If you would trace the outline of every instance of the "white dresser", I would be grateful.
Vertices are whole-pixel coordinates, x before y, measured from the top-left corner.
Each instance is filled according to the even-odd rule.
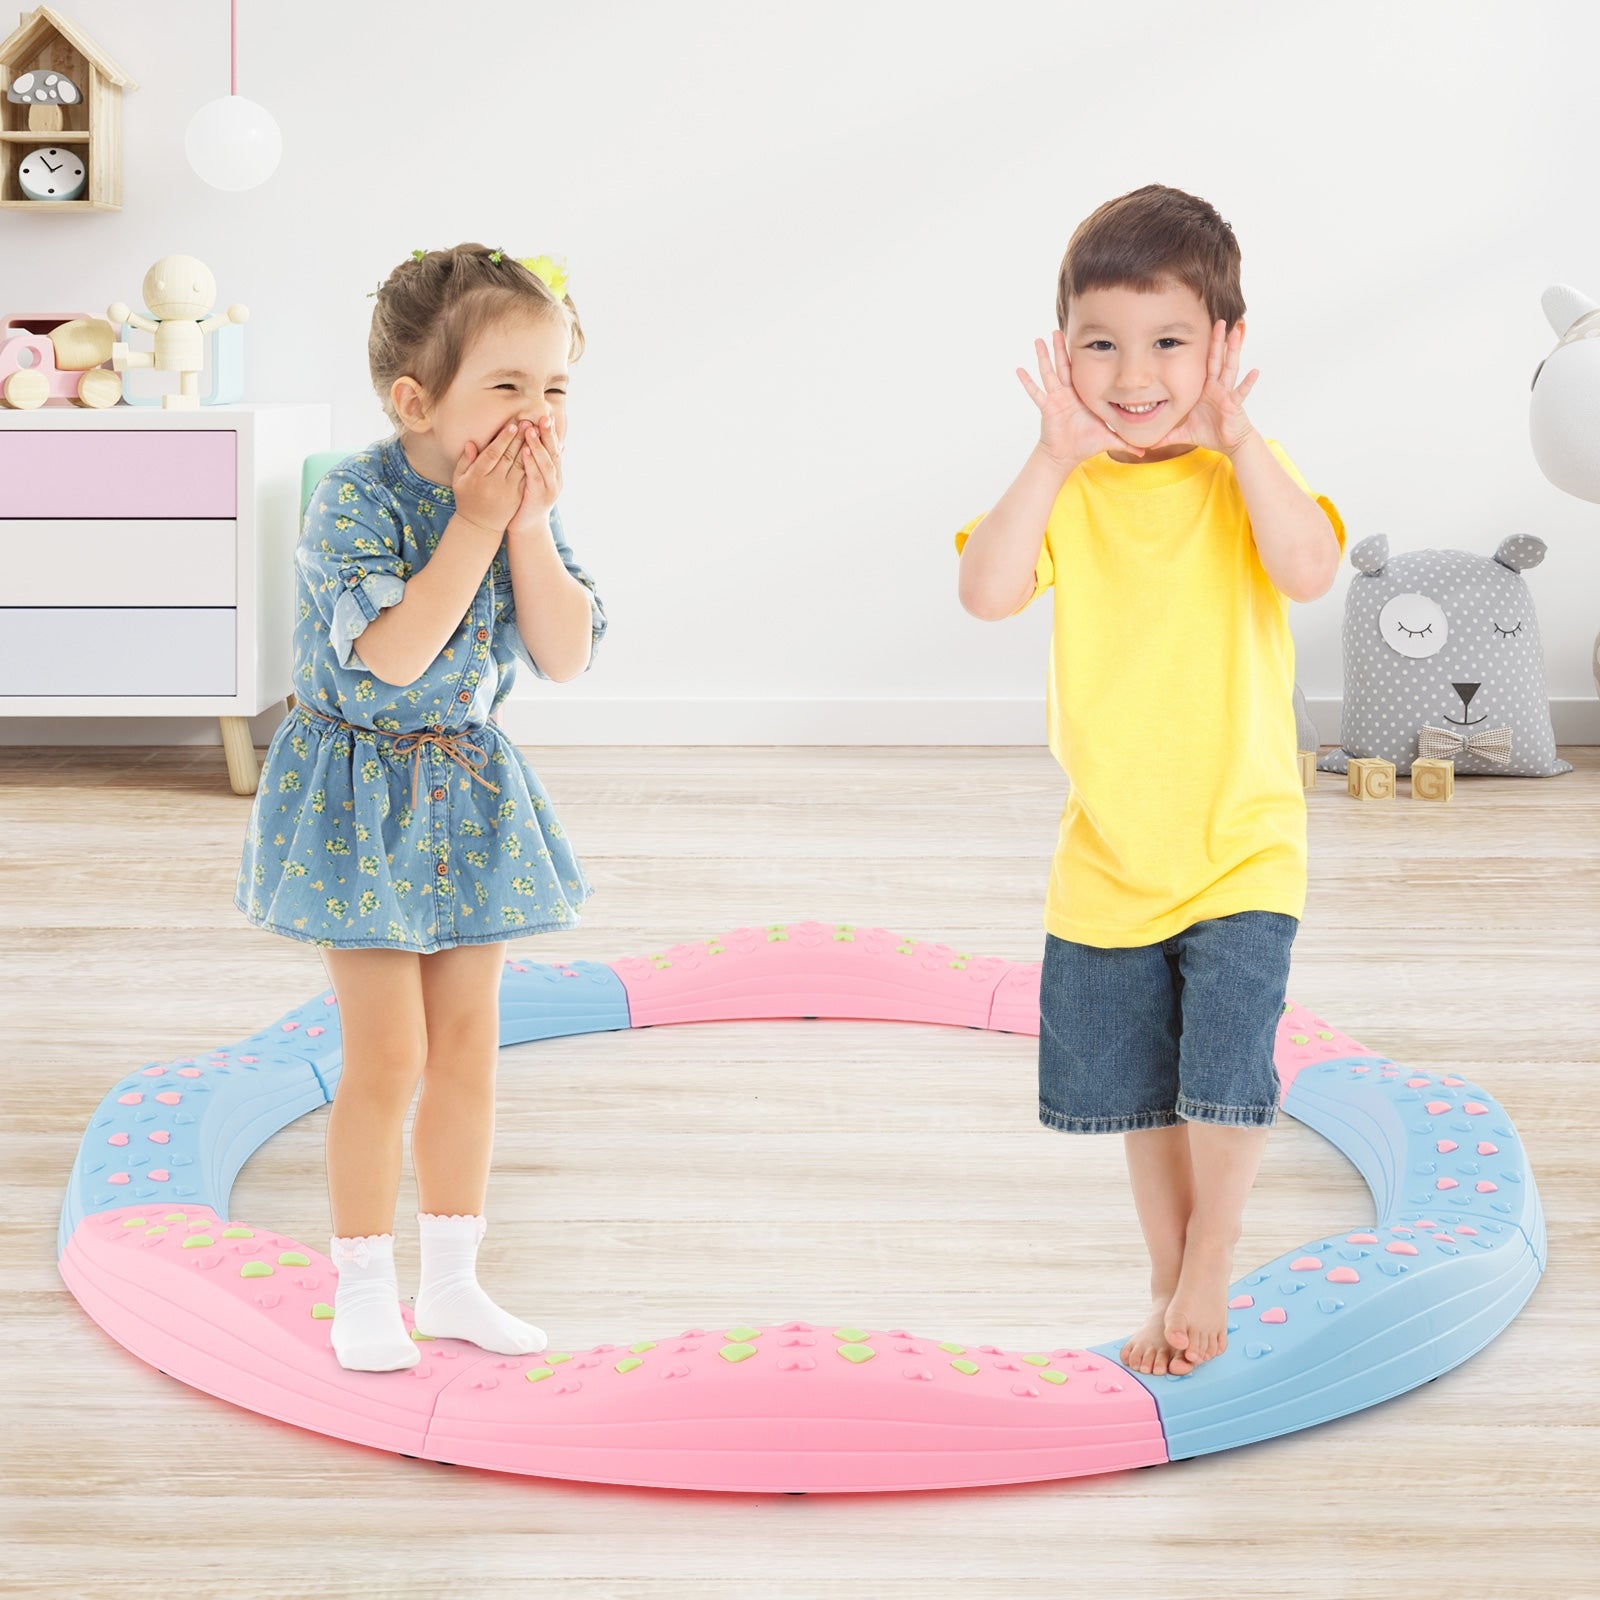
[[[329,447],[330,409],[323,404],[243,404],[172,411],[148,408],[0,410],[0,716],[214,716],[220,719],[230,781],[236,794],[253,794],[259,774],[246,720],[291,694],[295,543],[298,535],[301,470],[305,457]]]

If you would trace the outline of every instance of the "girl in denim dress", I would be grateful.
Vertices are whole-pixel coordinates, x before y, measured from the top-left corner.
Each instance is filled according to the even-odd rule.
[[[272,737],[255,799],[234,899],[252,923],[319,947],[338,1001],[344,1060],[327,1132],[333,1260],[339,1271],[331,1345],[344,1368],[378,1371],[413,1366],[420,1356],[400,1317],[391,1230],[400,1174],[403,1117],[421,1080],[411,1146],[420,1196],[421,1282],[415,1304],[415,1331],[517,1355],[545,1348],[544,1332],[501,1311],[475,1279],[493,1131],[499,988],[507,939],[572,925],[592,889],[537,777],[494,719],[520,660],[541,677],[563,682],[588,669],[607,622],[592,580],[574,560],[557,517],[569,367],[584,339],[560,270],[543,257],[525,262],[470,244],[411,255],[378,289],[368,352],[373,381],[397,432],[336,465],[311,495],[296,553],[295,706]]]

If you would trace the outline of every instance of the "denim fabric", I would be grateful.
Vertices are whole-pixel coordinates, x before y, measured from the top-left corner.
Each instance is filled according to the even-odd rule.
[[[1040,1120],[1047,1126],[1069,1132],[1105,1133],[1173,1126],[1181,1120],[1270,1127],[1280,1099],[1280,1083],[1274,1063],[1275,1034],[1282,1013],[1297,919],[1278,912],[1246,911],[1193,924],[1166,940],[1144,946],[1105,948],[1069,942],[1047,932],[1040,993],[1039,1076]]]
[[[415,473],[395,438],[348,457],[325,476],[311,497],[296,552],[295,707],[271,739],[251,813],[234,901],[253,924],[320,946],[397,948],[424,953],[575,925],[577,907],[594,893],[537,777],[491,716],[509,692],[519,661],[541,676],[516,627],[507,551],[501,544],[454,635],[419,679],[400,689],[369,674],[359,656],[359,635],[382,610],[403,600],[406,581],[429,560],[454,510],[453,492]],[[554,541],[568,571],[591,592],[591,663],[607,621],[592,579],[574,560],[552,511]]]

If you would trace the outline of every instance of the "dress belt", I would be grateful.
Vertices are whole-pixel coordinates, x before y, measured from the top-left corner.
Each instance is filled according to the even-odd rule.
[[[456,763],[472,778],[497,794],[501,791],[497,784],[482,776],[480,769],[487,765],[488,755],[481,747],[470,742],[464,733],[445,734],[435,729],[398,735],[380,735],[394,739],[394,752],[402,757],[408,754],[413,756],[412,810],[416,809],[421,760],[426,746],[435,746]],[[376,730],[335,717],[301,700],[298,705],[307,711],[337,726],[379,736]]]

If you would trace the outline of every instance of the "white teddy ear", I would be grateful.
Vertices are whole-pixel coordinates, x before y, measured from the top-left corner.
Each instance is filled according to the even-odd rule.
[[[1541,306],[1554,332],[1559,336],[1563,336],[1579,317],[1600,308],[1595,302],[1570,285],[1556,284],[1547,288],[1541,298]]]
[[[1508,537],[1501,542],[1494,555],[1493,559],[1514,572],[1520,572],[1535,567],[1542,562],[1547,550],[1546,543],[1535,536],[1518,534]]]
[[[1378,575],[1388,562],[1389,554],[1387,539],[1384,534],[1374,534],[1359,542],[1350,552],[1350,561],[1353,567],[1367,575]]]

